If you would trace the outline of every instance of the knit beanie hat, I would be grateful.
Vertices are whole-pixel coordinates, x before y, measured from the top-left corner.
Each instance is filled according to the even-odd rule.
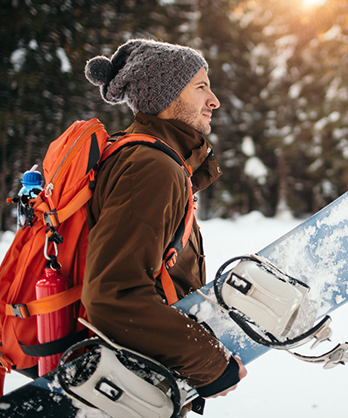
[[[85,70],[85,76],[93,84],[100,87],[101,96],[107,103],[114,104],[125,102],[135,113],[141,112],[147,114],[156,115],[169,106],[172,101],[177,97],[200,69],[204,67],[208,71],[207,63],[201,54],[192,48],[144,39],[131,40],[120,46],[110,59],[104,56],[97,56],[87,62]]]

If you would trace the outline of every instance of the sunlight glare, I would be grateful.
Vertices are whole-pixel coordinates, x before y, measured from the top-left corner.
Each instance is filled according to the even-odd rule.
[[[321,6],[326,3],[326,0],[302,0],[304,6],[307,7],[317,7]]]

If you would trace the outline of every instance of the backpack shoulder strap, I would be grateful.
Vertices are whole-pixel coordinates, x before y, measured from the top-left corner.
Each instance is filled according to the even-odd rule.
[[[103,161],[123,148],[132,145],[146,145],[162,151],[176,161],[183,170],[186,176],[188,183],[189,196],[184,216],[168,248],[166,249],[160,271],[156,275],[157,278],[160,274],[163,289],[168,303],[170,306],[179,300],[178,299],[174,284],[168,272],[169,269],[175,265],[178,255],[186,245],[189,238],[193,223],[194,215],[194,206],[191,180],[192,172],[191,168],[185,164],[184,160],[178,152],[161,139],[145,134],[126,134],[115,141],[110,143],[105,149],[102,158]]]
[[[127,146],[134,145],[144,145],[158,149],[165,153],[177,162],[184,170],[186,175],[190,178],[192,174],[190,169],[185,163],[182,157],[177,151],[162,140],[156,137],[150,135],[133,133],[131,134],[125,134],[118,139],[114,141],[109,141],[108,145],[105,148],[101,160],[103,161],[113,154],[117,152],[123,148]]]

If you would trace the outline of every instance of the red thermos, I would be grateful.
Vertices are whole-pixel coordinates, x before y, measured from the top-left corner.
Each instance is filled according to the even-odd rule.
[[[38,340],[40,344],[47,343],[66,336],[73,332],[73,324],[72,305],[71,305],[51,313],[37,315],[37,328]],[[40,299],[44,297],[59,293],[68,289],[71,285],[70,279],[62,275],[56,270],[50,268],[46,268],[43,276],[36,282],[36,299]],[[39,357],[38,367],[39,377],[51,371],[56,368],[62,353],[46,357]]]

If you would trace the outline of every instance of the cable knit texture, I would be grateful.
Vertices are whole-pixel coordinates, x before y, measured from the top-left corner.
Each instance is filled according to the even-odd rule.
[[[192,48],[144,39],[131,40],[119,47],[110,60],[104,56],[98,56],[88,61],[85,70],[86,78],[93,84],[100,87],[101,96],[107,103],[114,104],[126,102],[135,114],[139,112],[152,115],[156,115],[169,106],[172,101],[177,97],[200,69],[204,67],[208,71],[207,63],[201,54]]]

